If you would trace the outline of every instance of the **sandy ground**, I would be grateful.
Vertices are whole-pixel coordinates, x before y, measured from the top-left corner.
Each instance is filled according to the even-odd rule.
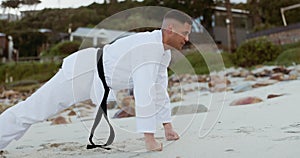
[[[2,157],[15,158],[20,157],[24,158],[35,157],[73,157],[77,158],[86,157],[94,157],[131,158],[138,157],[146,158],[150,157],[179,158],[216,158],[220,157],[241,158],[251,158],[255,157],[262,158],[268,157],[277,158],[298,158],[300,154],[300,108],[299,104],[300,100],[300,80],[278,82],[273,85],[253,89],[245,92],[235,93],[231,91],[224,93],[214,93],[204,92],[200,94],[194,91],[186,94],[182,102],[173,103],[172,106],[196,104],[199,103],[208,107],[217,107],[209,109],[206,113],[179,115],[173,116],[173,124],[181,137],[179,141],[165,141],[163,127],[158,124],[156,138],[164,144],[164,150],[161,152],[145,152],[142,134],[135,133],[135,118],[112,119],[112,123],[116,132],[116,137],[111,150],[97,149],[88,150],[85,148],[89,136],[88,129],[92,122],[91,118],[70,118],[73,123],[62,125],[50,125],[50,122],[44,122],[33,125],[25,135],[21,139],[10,144],[2,153]],[[248,105],[234,106],[229,106],[232,101],[246,96],[256,96],[261,98],[263,102]],[[107,138],[108,128],[104,122],[98,128],[96,137],[103,141]],[[268,94],[286,94],[283,96],[271,99],[267,99]],[[215,123],[214,127],[207,135],[203,136],[202,134],[209,131],[209,128]],[[108,115],[113,116],[116,110],[110,110]]]

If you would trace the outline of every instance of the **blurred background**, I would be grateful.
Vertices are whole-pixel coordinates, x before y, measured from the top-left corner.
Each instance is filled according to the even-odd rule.
[[[87,0],[83,1],[75,0],[0,0],[0,83],[3,90],[12,89],[22,90],[29,93],[53,76],[58,70],[64,57],[78,50],[83,40],[90,40],[90,47],[100,47],[115,40],[120,32],[130,35],[142,31],[150,31],[154,28],[141,28],[133,30],[123,30],[133,23],[121,23],[117,25],[94,29],[96,25],[106,18],[116,13],[130,8],[144,6],[161,6],[180,10],[190,15],[194,20],[193,28],[190,39],[192,42],[187,45],[183,52],[194,67],[197,74],[209,74],[208,70],[204,60],[194,47],[195,44],[204,44],[206,40],[199,38],[206,29],[219,48],[226,67],[240,67],[251,68],[258,65],[279,65],[286,66],[300,64],[300,0],[181,0],[125,0],[121,1],[113,0]],[[151,16],[159,13],[149,13],[149,17],[141,17],[141,15],[124,15],[124,18],[133,19],[138,23],[161,22]],[[88,34],[93,30],[94,34]]]

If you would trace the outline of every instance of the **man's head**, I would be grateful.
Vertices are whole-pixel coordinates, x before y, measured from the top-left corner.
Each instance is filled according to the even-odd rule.
[[[170,48],[174,48],[178,50],[181,50],[183,46],[189,39],[189,35],[191,32],[192,19],[186,14],[182,12],[176,10],[172,10],[168,12],[167,12],[164,18],[162,26],[163,34],[163,42],[166,48],[167,46],[168,50]]]

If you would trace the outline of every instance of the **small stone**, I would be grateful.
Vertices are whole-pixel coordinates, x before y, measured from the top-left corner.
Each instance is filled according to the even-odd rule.
[[[115,101],[108,101],[107,104],[107,109],[113,109],[117,107],[117,102]]]
[[[68,116],[75,116],[76,114],[76,112],[72,110],[68,113]]]
[[[122,118],[131,117],[135,116],[135,109],[133,107],[127,106],[128,107],[123,107],[119,110],[117,111],[113,117],[114,118]]]
[[[225,152],[231,152],[235,150],[233,149],[229,149],[225,150]]]
[[[198,82],[203,82],[201,83],[208,82],[209,81],[209,77],[206,75],[199,75],[198,78]]]
[[[257,97],[244,97],[246,98],[242,98],[234,101],[230,104],[231,106],[242,105],[252,104],[262,102],[263,100]]]
[[[19,95],[20,93],[16,91],[10,90],[6,90],[8,91],[3,91],[1,95],[1,98],[6,98],[10,99]]]
[[[289,70],[283,67],[277,67],[271,70],[275,73],[277,73],[290,74],[288,73],[292,70]]]
[[[58,143],[54,143],[49,145],[51,146],[49,147],[54,148],[52,147],[56,148],[60,146],[61,145],[63,145]]]
[[[177,106],[172,108],[172,115],[176,115],[191,114],[200,113],[207,112],[208,110],[206,106],[200,104],[198,105],[191,105],[181,106]]]
[[[69,122],[64,118],[66,117],[60,116],[59,116],[53,119],[52,120],[51,126],[52,125],[66,124],[71,123]]]
[[[285,78],[284,79],[284,74],[282,73],[274,73],[276,74],[272,74],[270,77],[270,79],[279,81],[283,81]]]
[[[248,81],[256,81],[256,77],[252,75],[247,75],[245,79],[243,80]]]
[[[297,80],[298,78],[298,76],[296,75],[292,75],[294,74],[288,76],[288,80]]]
[[[265,80],[267,81],[262,81],[258,82],[251,87],[255,88],[262,87],[272,85],[278,82],[278,80]]]
[[[210,87],[210,91],[213,92],[222,92],[227,90],[227,86],[231,84],[230,79],[229,81],[226,77],[218,75],[211,75],[210,82],[209,80],[208,86]]]
[[[257,77],[269,77],[272,73],[272,71],[264,69],[263,71],[255,73],[254,76]]]
[[[235,93],[244,92],[252,89],[252,84],[245,82],[247,83],[242,83],[232,88],[234,92]]]
[[[268,99],[279,97],[285,95],[283,94],[270,94],[267,96],[267,100]]]
[[[121,106],[124,107],[130,107],[128,106],[134,107],[135,103],[134,98],[133,96],[128,96],[124,98],[123,99],[121,103]]]
[[[174,103],[172,102],[178,102],[183,100],[181,92],[173,92],[171,96],[170,94],[170,102]]]

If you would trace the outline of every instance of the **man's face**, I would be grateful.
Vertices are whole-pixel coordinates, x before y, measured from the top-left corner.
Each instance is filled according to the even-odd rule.
[[[185,44],[185,43],[189,41],[189,36],[191,32],[191,25],[187,23],[181,24],[180,22],[173,27],[171,36],[171,40],[169,44],[172,47],[178,50],[182,50],[182,48]]]

